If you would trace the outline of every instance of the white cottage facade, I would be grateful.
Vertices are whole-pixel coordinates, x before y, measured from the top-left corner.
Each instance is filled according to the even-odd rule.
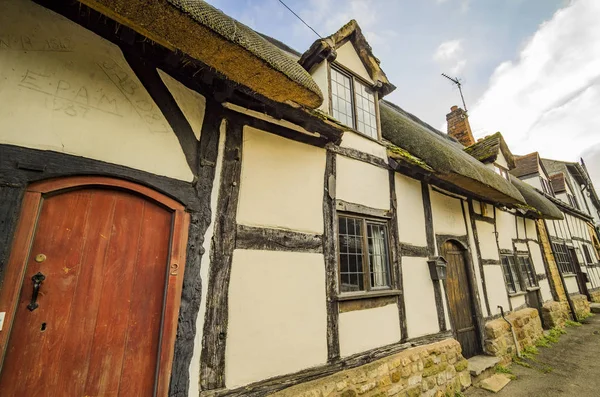
[[[547,328],[561,323],[551,313],[573,299],[562,295],[586,293],[564,270],[555,244],[563,241],[584,265],[576,276],[591,294],[599,281],[595,266],[597,251],[591,217],[545,196],[543,182],[533,188],[510,175],[516,164],[502,137],[481,155],[464,116],[444,134],[382,98],[394,89],[354,20],[301,54],[255,32],[203,2],[164,1],[147,4],[140,2],[83,1],[79,3],[6,0],[0,1],[0,97],[6,105],[0,112],[0,312],[4,315],[0,338],[0,388],[23,396],[35,389],[68,391],[69,395],[239,396],[356,395],[359,391],[432,395],[466,388],[471,382],[465,358],[488,353],[506,359],[541,335],[541,315]],[[57,367],[57,374],[19,378],[33,351],[26,346],[57,351],[39,364]],[[513,344],[503,314],[516,326],[525,317],[528,331]],[[462,111],[453,107],[449,120]]]

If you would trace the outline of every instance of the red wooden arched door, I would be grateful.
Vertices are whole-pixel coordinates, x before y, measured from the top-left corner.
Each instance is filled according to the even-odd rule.
[[[167,394],[177,322],[185,258],[188,218],[182,205],[147,188],[125,181],[99,177],[74,177],[35,183],[26,192],[11,255],[0,291],[0,311],[6,313],[4,329],[0,334],[0,394],[8,396],[163,396]]]

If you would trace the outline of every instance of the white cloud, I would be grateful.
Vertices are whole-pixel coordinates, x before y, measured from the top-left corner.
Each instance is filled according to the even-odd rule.
[[[574,0],[569,5],[555,13],[551,19],[541,25],[531,39],[526,43],[517,60],[504,62],[498,66],[491,77],[488,89],[470,111],[470,122],[477,136],[481,136],[498,131],[502,132],[513,152],[520,154],[539,151],[542,156],[565,160],[576,160],[585,149],[600,143],[600,26],[597,22],[600,12],[600,0]]]
[[[455,39],[453,40],[445,41],[438,46],[432,58],[442,67],[454,75],[456,75],[463,70],[467,62],[464,56],[463,42],[459,39]]]

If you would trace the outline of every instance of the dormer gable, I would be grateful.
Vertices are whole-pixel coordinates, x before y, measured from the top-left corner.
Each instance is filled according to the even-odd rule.
[[[381,68],[379,59],[375,57],[357,22],[353,19],[343,26],[338,31],[327,37],[315,41],[307,51],[303,54],[298,62],[309,72],[317,65],[326,60],[333,63],[340,55],[339,63],[347,67],[349,71],[363,77],[367,77],[374,86],[379,95],[380,99],[397,88],[388,80],[386,75]],[[360,61],[362,68],[355,67],[357,57]],[[344,65],[345,62],[349,62],[349,65]],[[348,47],[346,43],[352,43]]]
[[[325,94],[323,103],[319,109],[327,113],[344,125],[366,137],[375,140],[380,140],[381,136],[379,116],[379,99],[396,89],[387,78],[355,20],[352,20],[336,32],[328,37],[315,41],[308,50],[300,58],[298,62],[311,74],[314,80]]]
[[[541,160],[538,152],[534,152],[523,156],[516,156],[515,159],[516,167],[509,172],[513,175],[551,196],[555,195],[551,184],[549,174]]]

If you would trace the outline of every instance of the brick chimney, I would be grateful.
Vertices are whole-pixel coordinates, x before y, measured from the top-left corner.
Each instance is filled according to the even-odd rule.
[[[447,133],[456,139],[465,146],[469,146],[475,143],[475,141],[470,126],[467,113],[461,108],[452,105],[450,113],[446,115],[447,125]]]

